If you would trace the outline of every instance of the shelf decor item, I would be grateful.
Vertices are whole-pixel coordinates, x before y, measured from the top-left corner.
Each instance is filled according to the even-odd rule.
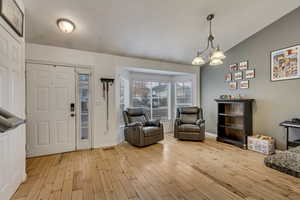
[[[300,78],[300,66],[299,62],[300,60],[300,45],[295,45],[297,46],[294,46],[283,49],[278,50],[271,52],[271,81],[274,81],[287,80]]]
[[[247,70],[248,68],[248,61],[243,61],[239,63],[239,70]]]
[[[232,81],[232,75],[233,74],[229,73],[225,75],[225,80],[228,81]]]
[[[214,100],[218,103],[218,119],[217,132],[218,136],[216,141],[229,143],[245,149],[247,149],[247,136],[251,136],[253,127],[252,110],[252,104],[254,100],[252,99],[218,99]]]
[[[235,80],[242,80],[243,78],[243,72],[238,72],[234,73]]]
[[[270,155],[275,153],[275,141],[272,137],[257,135],[253,136],[248,136],[248,149],[254,151],[267,155]]]
[[[18,5],[15,0],[0,0],[0,15],[9,25],[20,37],[23,37],[24,15],[24,14]]]
[[[247,79],[251,79],[255,78],[255,70],[253,69],[248,69],[250,70],[246,70],[245,73],[245,78]]]
[[[237,88],[237,82],[230,82],[229,85],[229,89],[234,90],[238,89]]]
[[[249,81],[248,80],[246,81],[241,81],[240,84],[240,88],[243,89],[248,89],[249,87]]]

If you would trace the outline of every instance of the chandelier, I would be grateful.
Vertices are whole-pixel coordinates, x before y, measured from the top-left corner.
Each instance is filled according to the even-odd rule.
[[[207,43],[207,46],[203,51],[199,51],[197,52],[197,56],[193,59],[192,64],[193,65],[199,66],[203,65],[207,63],[212,66],[222,65],[223,63],[223,61],[226,57],[223,52],[222,50],[221,52],[219,45],[216,48],[214,45],[213,40],[214,42],[214,37],[212,33],[212,21],[214,18],[215,17],[214,14],[210,14],[207,18],[207,21],[209,21],[209,35]],[[209,52],[208,61],[205,61],[204,56],[203,54],[208,51],[209,49]]]

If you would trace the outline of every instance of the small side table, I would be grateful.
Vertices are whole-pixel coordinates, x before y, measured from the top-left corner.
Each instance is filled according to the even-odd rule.
[[[291,143],[290,144],[289,137],[289,129],[291,128],[295,128],[300,129],[300,123],[296,123],[291,121],[285,121],[281,123],[280,122],[280,126],[285,127],[286,129],[286,135],[287,133],[286,140],[286,149],[288,150]]]

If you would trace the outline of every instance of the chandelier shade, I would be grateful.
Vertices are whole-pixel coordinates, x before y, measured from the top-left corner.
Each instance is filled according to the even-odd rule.
[[[198,65],[198,66],[202,65],[206,63],[205,60],[200,56],[198,56],[194,58],[192,62],[193,65]]]
[[[212,33],[212,21],[214,18],[214,14],[210,14],[207,18],[207,19],[209,22],[209,35],[207,43],[207,47],[202,51],[198,51],[197,54],[197,56],[193,59],[192,64],[192,65],[199,66],[203,65],[207,63],[212,66],[222,65],[223,63],[223,61],[226,57],[223,51],[222,52],[219,46],[215,47],[213,41],[214,41],[214,37]],[[204,53],[208,51],[209,52],[209,56],[207,60],[206,62],[204,58]]]
[[[222,60],[226,58],[225,53],[224,55],[223,51],[221,51],[219,47],[212,53],[212,54],[210,58],[213,60],[214,59],[221,59]]]
[[[222,63],[224,62],[220,59],[212,59],[209,64],[212,66],[216,66],[224,64]]]

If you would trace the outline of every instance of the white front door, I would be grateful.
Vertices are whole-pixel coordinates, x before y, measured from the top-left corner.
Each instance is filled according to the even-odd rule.
[[[34,64],[27,64],[27,71],[26,69],[27,94],[27,149],[29,157],[66,152],[75,150],[76,146],[76,136],[75,115],[76,111],[75,106],[76,99],[75,90],[75,73],[74,68],[68,67]]]

